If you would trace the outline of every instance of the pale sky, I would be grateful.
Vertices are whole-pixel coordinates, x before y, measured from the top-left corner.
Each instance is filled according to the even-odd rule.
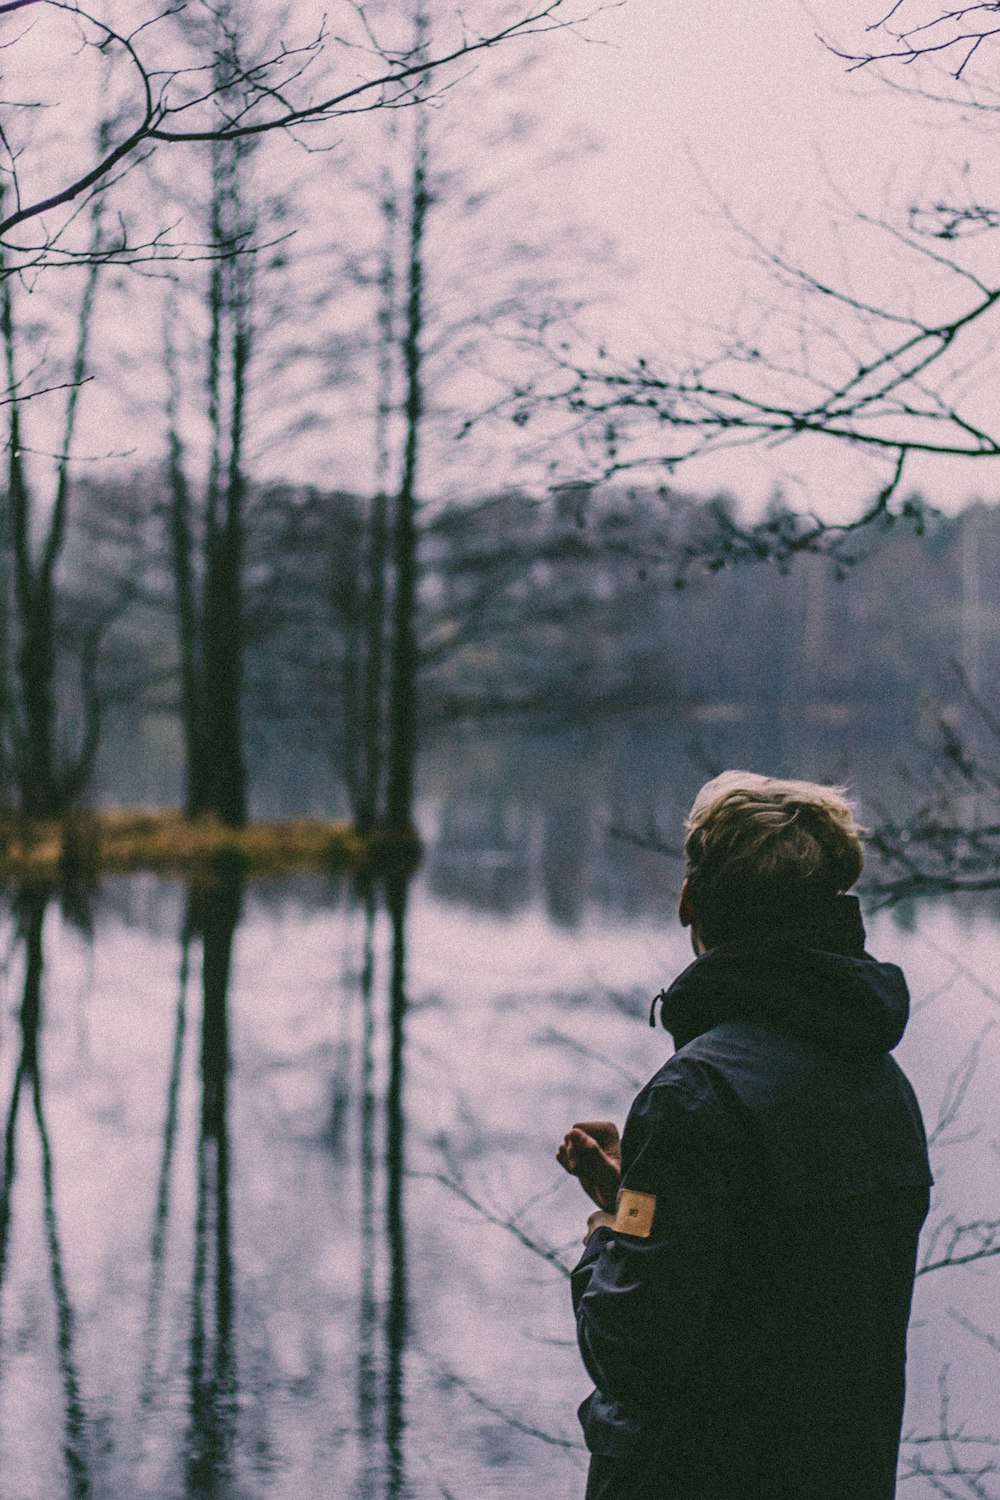
[[[814,19],[793,0],[757,0],[750,5],[705,5],[696,0],[630,0],[591,22],[588,31],[605,42],[563,47],[563,107],[600,136],[604,150],[574,177],[582,204],[617,228],[636,265],[635,316],[641,327],[650,319],[668,329],[667,307],[673,301],[695,314],[700,302],[710,311],[731,286],[736,273],[722,253],[718,228],[711,222],[710,186],[749,227],[775,234],[825,190],[821,170],[866,201],[893,165],[908,124],[906,108],[888,92],[847,77],[842,64],[817,42]],[[872,140],[883,143],[873,159]]]
[[[791,0],[755,0],[753,5],[706,4],[695,0],[628,0],[590,23],[589,34],[607,44],[564,46],[561,105],[567,116],[599,135],[604,147],[571,175],[574,206],[615,232],[633,269],[608,339],[617,349],[711,350],[705,322],[727,328],[731,310],[749,288],[764,288],[731,230],[722,222],[716,198],[767,245],[785,246],[799,262],[841,279],[858,276],[890,296],[900,297],[899,264],[883,235],[853,241],[850,229],[832,233],[832,219],[849,220],[852,206],[878,216],[954,181],[963,160],[972,158],[999,189],[993,142],[948,112],[894,91],[870,72],[850,74],[815,35],[827,26],[848,45],[862,45],[864,24],[877,14],[870,0],[820,0],[810,9]],[[697,473],[699,485],[716,478],[762,495],[801,464],[788,447],[772,457],[758,455]],[[946,505],[1000,488],[1000,468],[937,462],[917,474]],[[805,493],[834,510],[862,471],[852,460],[801,452]]]
[[[569,33],[545,38],[545,97],[533,97],[557,149],[576,139],[595,146],[543,185],[533,184],[528,147],[510,147],[514,179],[523,160],[522,198],[536,188],[535,215],[552,211],[615,239],[625,271],[612,273],[613,296],[584,317],[584,332],[622,359],[710,354],[739,317],[778,298],[722,216],[721,204],[765,246],[781,247],[798,263],[890,302],[929,294],[905,283],[910,273],[884,234],[850,228],[852,209],[885,215],[923,195],[952,190],[964,160],[971,158],[990,189],[1000,189],[992,140],[948,113],[894,91],[872,73],[850,74],[815,36],[829,22],[846,43],[858,45],[875,11],[873,0],[814,0],[813,11],[794,0],[754,0],[754,4],[706,4],[704,0],[625,0],[600,12],[583,28],[587,40]],[[155,343],[160,321],[147,291],[122,292],[120,336],[104,363],[114,377],[87,393],[81,430],[89,453],[128,450],[148,459],[161,450]],[[795,504],[817,505],[826,514],[846,514],[882,480],[848,455],[795,445],[683,469],[675,482],[697,491],[725,485],[755,504],[783,482]],[[364,485],[367,460],[349,422],[339,415],[314,448],[279,446],[273,463],[287,465],[289,477]],[[947,506],[1000,489],[990,466],[937,463],[911,475]],[[443,111],[478,111],[503,70],[514,70],[502,87],[516,88],[517,43],[483,59],[443,102]],[[25,55],[73,112],[86,87],[67,96],[60,86],[67,66],[80,67],[79,56],[54,59],[44,26],[62,24],[54,12],[40,12]],[[336,156],[328,158],[331,203],[344,215],[343,172]],[[365,122],[347,120],[338,128],[346,148],[363,137]],[[497,241],[529,206],[512,206],[499,213]],[[472,280],[459,255],[453,276],[460,292]],[[295,19],[311,25],[312,0],[304,0]],[[67,133],[67,150],[83,137],[78,126]],[[309,170],[321,176],[326,161],[312,157]],[[134,397],[130,418],[117,405]]]

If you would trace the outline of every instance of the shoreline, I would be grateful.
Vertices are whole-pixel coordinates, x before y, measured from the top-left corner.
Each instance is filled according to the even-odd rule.
[[[249,823],[239,829],[227,826],[212,814],[191,818],[176,809],[110,809],[71,812],[56,820],[37,820],[0,810],[0,877],[30,880],[76,881],[96,878],[105,873],[154,872],[179,875],[209,874],[220,860],[238,859],[248,875],[308,872],[354,875],[388,869],[413,869],[419,861],[422,847],[416,831],[396,832],[380,828],[363,836],[350,819],[297,818]]]

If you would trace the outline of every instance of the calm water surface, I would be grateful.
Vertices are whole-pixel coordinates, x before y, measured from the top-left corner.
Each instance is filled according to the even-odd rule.
[[[385,909],[320,880],[196,892],[143,877],[107,883],[87,937],[42,896],[24,895],[6,920],[0,1041],[0,1125],[5,1135],[0,1237],[0,1485],[5,1500],[316,1496],[384,1500],[579,1499],[586,1471],[574,1411],[589,1387],[575,1353],[564,1268],[573,1262],[587,1212],[582,1194],[554,1163],[554,1145],[574,1118],[623,1117],[635,1088],[664,1060],[669,1041],[646,1025],[649,999],[688,959],[685,935],[671,922],[672,872],[662,879],[664,916],[624,899],[528,894],[516,861],[502,845],[489,856],[440,858]],[[944,905],[922,912],[913,932],[884,916],[872,926],[871,948],[907,967],[918,1010],[900,1052],[937,1134],[938,1205],[933,1224],[1000,1215],[997,1099],[1000,930],[987,911],[965,917]],[[995,1399],[1000,1356],[981,1336],[1000,1337],[997,1261],[927,1273],[919,1282],[911,1355],[910,1437],[934,1437],[946,1397],[950,1428],[978,1438],[1000,1430]],[[913,1441],[904,1451],[905,1470],[948,1466],[945,1444]],[[928,1478],[910,1478],[900,1493],[917,1500],[939,1493]],[[979,1042],[978,1069],[962,1066]]]

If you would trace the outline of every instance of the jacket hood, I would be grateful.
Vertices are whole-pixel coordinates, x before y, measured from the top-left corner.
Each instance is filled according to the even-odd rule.
[[[877,961],[864,951],[864,930],[856,897],[838,896],[822,929],[807,931],[771,931],[714,947],[695,961],[653,1002],[652,1025],[659,1002],[661,1022],[679,1048],[716,1026],[734,1020],[757,1022],[813,1043],[845,1060],[872,1061],[895,1048],[903,1034],[910,1010],[906,980],[897,965]]]

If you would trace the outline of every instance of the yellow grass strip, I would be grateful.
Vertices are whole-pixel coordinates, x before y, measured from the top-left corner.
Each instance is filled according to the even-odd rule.
[[[342,820],[300,819],[257,823],[233,830],[211,816],[190,819],[177,810],[109,809],[90,812],[75,812],[56,822],[28,820],[7,812],[0,812],[0,875],[30,880],[96,876],[105,872],[155,871],[182,874],[202,872],[220,857],[238,857],[251,875],[312,871],[351,874],[388,865],[414,867],[421,852],[416,832],[402,835],[380,830],[364,838],[350,822]]]

